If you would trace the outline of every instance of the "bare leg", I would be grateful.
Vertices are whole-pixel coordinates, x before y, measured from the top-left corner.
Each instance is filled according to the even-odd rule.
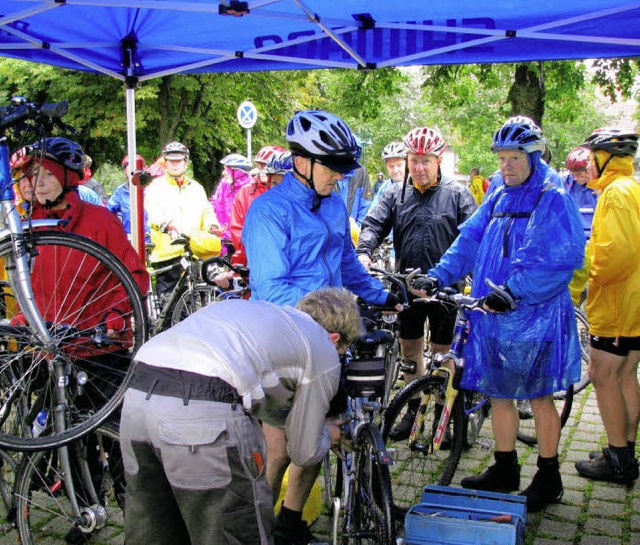
[[[530,400],[535,422],[535,428],[538,445],[539,455],[544,458],[551,458],[557,456],[561,428],[559,416],[554,403],[552,394]]]
[[[285,495],[284,504],[285,507],[294,511],[302,511],[305,504],[311,492],[311,490],[319,474],[321,464],[303,468],[291,464],[289,472],[289,481]]]
[[[287,467],[290,462],[287,452],[287,444],[285,432],[278,428],[263,423],[262,427],[267,443],[268,453],[267,457],[266,474],[267,480],[273,489],[274,503],[279,497],[282,480]]]
[[[627,441],[635,444],[640,420],[640,387],[637,377],[638,366],[640,362],[640,351],[631,351],[624,360],[622,370],[622,391],[625,402],[627,414]]]
[[[425,370],[423,355],[424,343],[424,337],[420,337],[419,339],[399,339],[402,357],[405,360],[415,361],[417,365],[416,374],[404,373],[405,382],[408,382],[415,379],[415,378],[424,374]]]
[[[590,356],[589,375],[595,389],[600,415],[606,431],[609,445],[622,448],[627,446],[627,433],[630,427],[628,422],[626,402],[623,391],[623,373],[625,357],[616,355],[591,347]]]
[[[492,416],[491,415],[493,433],[497,452],[510,452],[515,450],[515,445],[519,423],[519,416],[513,399],[491,398]]]

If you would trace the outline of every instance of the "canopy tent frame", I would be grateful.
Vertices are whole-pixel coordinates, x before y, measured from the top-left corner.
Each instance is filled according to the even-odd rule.
[[[636,29],[640,27],[640,1],[634,0],[539,0],[528,5],[487,0],[454,0],[436,5],[419,0],[392,2],[385,0],[343,0],[334,3],[323,0],[143,0],[2,0],[0,7],[0,55],[107,75],[125,82],[128,164],[135,165],[135,88],[142,81],[182,73],[331,68],[371,69],[422,64],[454,64],[488,62],[515,62],[602,57],[640,56],[640,43]],[[141,191],[132,185],[133,241],[141,255],[144,249]]]

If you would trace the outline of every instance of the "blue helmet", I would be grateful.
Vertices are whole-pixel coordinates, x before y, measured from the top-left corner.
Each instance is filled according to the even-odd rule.
[[[505,123],[494,135],[491,150],[494,154],[500,151],[517,151],[524,152],[529,154],[537,151],[542,152],[545,150],[546,142],[541,130],[535,123],[531,122],[520,121],[518,122]]]
[[[220,163],[230,168],[233,168],[249,172],[252,168],[252,164],[247,157],[237,153],[233,153],[226,156],[220,160]]]
[[[287,151],[273,153],[266,164],[265,169],[265,174],[285,174],[293,169],[293,162],[291,153]]]

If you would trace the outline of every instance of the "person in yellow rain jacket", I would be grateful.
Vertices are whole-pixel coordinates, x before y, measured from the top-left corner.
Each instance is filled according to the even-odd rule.
[[[484,184],[485,180],[480,174],[480,172],[478,168],[475,167],[470,170],[470,186],[469,188],[477,204],[480,205],[483,200],[485,195]]]
[[[592,133],[582,145],[591,150],[589,169],[592,178],[587,187],[602,191],[595,209],[588,252],[590,261],[586,309],[590,330],[590,358],[589,374],[595,390],[601,417],[607,434],[608,445],[601,452],[593,451],[588,460],[576,462],[575,466],[580,475],[587,478],[631,485],[639,477],[639,471],[635,451],[640,415],[640,388],[637,377],[640,350],[640,183],[632,177],[634,169],[633,160],[638,148],[638,133],[612,128],[601,128]]]
[[[151,231],[151,240],[154,247],[151,253],[149,260],[154,267],[160,267],[179,261],[183,253],[183,246],[172,244],[179,235],[184,234],[191,236],[196,234],[201,238],[208,234],[214,239],[219,227],[217,219],[209,203],[205,190],[199,183],[185,175],[190,155],[189,148],[178,142],[171,142],[164,147],[162,155],[166,163],[166,174],[155,179],[145,190],[144,205],[147,212]],[[181,275],[181,269],[172,269],[156,276],[156,292],[159,297],[171,291]],[[220,241],[211,240],[217,247],[220,252]]]

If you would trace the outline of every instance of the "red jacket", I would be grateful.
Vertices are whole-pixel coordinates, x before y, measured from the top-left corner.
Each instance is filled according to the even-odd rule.
[[[235,247],[235,252],[231,260],[235,264],[247,265],[247,259],[244,247],[241,240],[241,234],[249,207],[256,198],[266,192],[269,188],[269,184],[264,184],[259,181],[252,181],[252,183],[245,185],[240,189],[233,202],[230,224],[230,229],[231,239]]]
[[[82,329],[91,328],[103,322],[110,312],[127,316],[130,311],[129,303],[122,289],[113,279],[108,277],[106,269],[96,268],[96,262],[85,254],[55,246],[42,247],[32,270],[32,283],[36,300],[45,320],[72,325]],[[81,201],[77,193],[72,191],[65,196],[69,206],[64,210],[50,211],[35,204],[32,217],[36,219],[47,218],[67,219],[69,223],[59,229],[87,237],[104,246],[119,258],[131,273],[143,296],[148,292],[149,276],[144,263],[129,242],[121,222],[106,208]],[[126,328],[122,341],[124,346],[129,346],[132,337],[130,328]],[[96,352],[95,345],[91,350],[91,355],[117,350],[122,347],[115,345]],[[96,293],[105,295],[96,298]],[[63,275],[69,275],[67,282]]]

